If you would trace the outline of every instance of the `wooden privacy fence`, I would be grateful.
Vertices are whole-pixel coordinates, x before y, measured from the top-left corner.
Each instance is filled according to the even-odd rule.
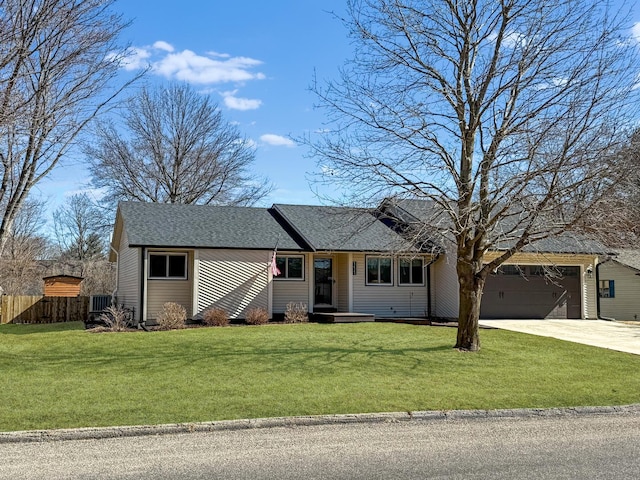
[[[28,323],[32,324],[77,321],[82,321],[87,319],[89,311],[89,296],[67,297],[21,296],[7,296],[5,295],[0,297],[0,323]]]

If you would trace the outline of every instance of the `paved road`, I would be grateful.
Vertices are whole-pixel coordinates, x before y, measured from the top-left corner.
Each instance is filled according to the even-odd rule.
[[[480,320],[480,325],[554,338],[640,355],[640,326],[600,320],[544,320]]]
[[[5,479],[218,479],[496,479],[636,479],[640,470],[640,414],[609,414],[528,418],[456,419],[391,423],[282,427],[110,439],[0,444],[0,478]]]

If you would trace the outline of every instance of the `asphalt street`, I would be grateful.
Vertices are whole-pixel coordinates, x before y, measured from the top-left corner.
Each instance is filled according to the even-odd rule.
[[[363,423],[277,427],[88,440],[66,440],[0,444],[0,478],[5,479],[316,479],[624,479],[638,478],[640,470],[640,414],[561,415],[544,417],[513,417],[465,418],[423,421]]]

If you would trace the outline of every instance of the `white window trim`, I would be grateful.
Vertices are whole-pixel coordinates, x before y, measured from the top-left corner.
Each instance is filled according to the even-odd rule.
[[[147,254],[147,259],[149,267],[148,270],[148,280],[187,280],[189,267],[188,262],[188,253],[184,252],[170,252],[152,251],[148,251]],[[155,277],[151,276],[151,255],[160,256],[180,256],[184,258],[185,266],[185,275],[180,277],[168,276],[169,263],[168,260],[166,266],[167,270],[167,276],[159,277]]]
[[[394,286],[394,260],[393,256],[383,255],[365,255],[365,263],[364,267],[365,283],[366,286],[382,286],[380,287]],[[391,259],[390,274],[390,283],[369,283],[368,276],[368,258],[387,259]],[[378,262],[378,277],[380,277],[380,265]]]
[[[425,286],[425,261],[423,257],[399,257],[397,262],[398,276],[398,285],[401,286],[415,287],[418,286]],[[418,283],[402,283],[400,278],[402,278],[400,273],[401,263],[404,260],[411,262],[414,260],[420,260],[422,264],[421,267],[423,271],[422,274],[422,282]],[[413,273],[411,264],[410,263],[409,273],[410,279],[413,280]]]
[[[305,280],[306,267],[305,262],[305,256],[297,254],[284,254],[278,255],[277,253],[276,258],[286,258],[284,259],[293,258],[298,258],[302,260],[302,278],[288,278],[288,262],[285,262],[286,267],[285,268],[287,271],[283,272],[281,270],[281,274],[273,277],[274,280],[281,281],[285,281],[304,282]]]

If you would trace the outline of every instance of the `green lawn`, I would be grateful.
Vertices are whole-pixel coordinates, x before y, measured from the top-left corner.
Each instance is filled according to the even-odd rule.
[[[251,327],[203,328],[177,331],[92,334],[84,331],[81,323],[46,325],[0,325],[0,431],[91,426],[148,424],[296,415],[446,409],[480,409],[628,404],[640,402],[640,357],[552,339],[496,330],[481,331],[482,351],[476,354],[454,351],[456,329],[385,323],[277,325]]]

